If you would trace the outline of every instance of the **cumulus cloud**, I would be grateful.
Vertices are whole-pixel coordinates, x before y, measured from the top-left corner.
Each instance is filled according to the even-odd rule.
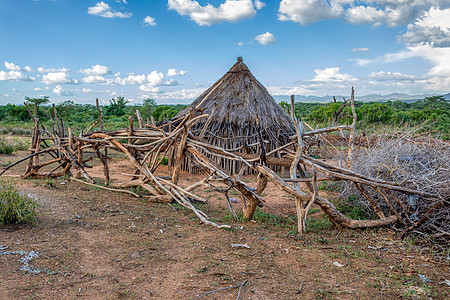
[[[355,48],[350,51],[352,52],[369,52],[370,50],[369,48],[361,47],[359,48]]]
[[[170,77],[178,75],[178,73],[176,69],[169,69],[166,76]]]
[[[110,74],[112,73],[110,69],[108,67],[100,65],[96,64],[98,65],[91,66],[93,67],[86,69],[81,69],[80,72],[86,75],[105,75]]]
[[[343,10],[341,5],[333,5],[335,1],[330,1],[330,3],[324,0],[306,0],[302,1],[292,0],[282,0],[280,4],[278,12],[279,12],[278,19],[282,21],[291,21],[299,23],[304,25],[318,21],[322,20],[338,18]]]
[[[174,10],[181,15],[185,16],[189,16],[191,20],[192,20],[201,26],[210,26],[214,24],[225,22],[237,22],[255,16],[257,11],[265,6],[265,3],[258,1],[253,2],[252,0],[225,0],[225,2],[216,7],[210,4],[207,4],[203,6],[194,0],[168,0],[168,7],[170,10]]]
[[[403,41],[409,46],[429,45],[433,47],[450,47],[450,9],[445,9],[443,10],[432,8],[424,15],[424,17],[418,20],[413,24],[408,24],[407,31],[402,37]]]
[[[91,75],[83,78],[82,81],[85,83],[91,84],[98,83],[105,83],[106,81],[106,80],[103,76],[95,75]]]
[[[268,32],[261,34],[255,37],[255,40],[259,42],[260,44],[265,45],[272,44],[276,43],[276,38],[272,33]]]
[[[64,90],[62,86],[61,85],[57,85],[53,90],[53,94],[54,93],[60,96],[71,96],[75,94],[71,91],[68,91]]]
[[[50,72],[42,76],[42,82],[46,84],[77,84],[80,82],[76,79],[72,79],[66,72]]]
[[[108,4],[102,1],[97,3],[96,4],[96,5],[92,7],[88,7],[88,14],[89,14],[106,18],[128,18],[132,16],[132,12],[124,12],[126,13],[118,12],[114,11]]]
[[[5,61],[4,66],[5,64],[6,69],[7,69],[11,71],[29,72],[30,72],[34,71],[28,66],[22,67],[24,68],[17,66],[19,65],[13,64],[15,63]]]
[[[331,67],[329,68],[321,69],[317,69],[314,71],[316,75],[312,80],[312,81],[319,82],[338,82],[349,81],[353,81],[356,79],[355,78],[348,74],[339,73],[340,69],[339,67]]]
[[[168,77],[179,76],[183,76],[187,74],[187,71],[182,70],[178,71],[175,69],[169,69],[166,75]]]
[[[34,81],[35,79],[35,77],[28,76],[19,71],[12,70],[8,72],[1,70],[0,73],[0,81]]]
[[[156,20],[156,19],[149,16],[146,16],[143,20],[143,22],[142,22],[144,26],[155,26],[157,25]]]
[[[368,0],[364,1],[354,0],[305,0],[301,1],[295,0],[281,0],[278,11],[279,13],[278,18],[282,21],[291,21],[299,23],[303,25],[323,20],[342,18],[351,23],[358,24],[369,24],[375,26],[385,25],[393,27],[401,25],[405,25],[415,20],[433,7],[443,9],[450,7],[450,2],[443,0]]]
[[[38,67],[37,70],[40,73],[58,72],[62,72],[66,73],[70,72],[70,70],[66,68],[52,68]]]

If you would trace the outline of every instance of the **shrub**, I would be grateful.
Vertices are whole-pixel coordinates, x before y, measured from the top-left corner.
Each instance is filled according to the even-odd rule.
[[[2,139],[0,139],[0,154],[12,154],[15,150],[14,145],[13,145]]]
[[[19,193],[15,187],[13,181],[4,181],[0,180],[0,225],[6,224],[21,223],[34,223],[38,214],[37,210],[41,207],[31,197],[24,195],[19,194]]]

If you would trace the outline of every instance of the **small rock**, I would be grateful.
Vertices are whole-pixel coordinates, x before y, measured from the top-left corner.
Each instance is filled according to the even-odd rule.
[[[344,267],[344,265],[343,265],[338,262],[333,262],[333,266],[334,265],[338,267]]]

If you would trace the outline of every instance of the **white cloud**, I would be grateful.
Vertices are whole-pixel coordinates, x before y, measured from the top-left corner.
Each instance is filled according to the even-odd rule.
[[[255,0],[255,6],[257,10],[260,10],[266,6],[267,5],[259,0]]]
[[[256,10],[261,9],[265,4],[259,1],[254,4],[252,0],[225,0],[225,2],[216,7],[210,4],[206,4],[205,6],[201,6],[196,0],[168,0],[168,8],[175,11],[184,16],[189,16],[191,20],[192,20],[201,26],[210,26],[214,24],[225,22],[237,22],[252,17],[256,15]]]
[[[76,79],[72,79],[67,73],[63,72],[49,72],[48,74],[44,75],[43,74],[42,81],[43,83],[48,84],[77,84],[80,82]]]
[[[169,69],[166,75],[168,77],[179,76],[183,76],[187,74],[187,71],[182,70],[178,71],[175,69]]]
[[[110,74],[112,73],[110,69],[108,67],[100,65],[96,64],[98,65],[91,66],[93,67],[86,69],[82,69],[78,72],[85,74],[86,75],[105,75]]]
[[[378,64],[393,63],[403,61],[410,58],[419,56],[418,54],[410,50],[402,50],[402,51],[395,53],[387,53],[381,56],[370,59],[350,59],[350,60],[355,62],[357,65],[362,66],[366,66],[374,64]]]
[[[53,94],[54,93],[60,96],[71,96],[75,94],[71,91],[68,91],[64,90],[62,86],[61,85],[57,85],[53,90]]]
[[[255,37],[255,40],[259,42],[260,44],[265,45],[272,44],[276,43],[276,39],[274,35],[272,33],[268,32],[261,34]]]
[[[368,79],[379,81],[412,81],[418,79],[417,77],[410,75],[403,74],[398,72],[390,72],[381,71],[377,72],[372,72],[368,77]]]
[[[280,4],[278,12],[279,12],[278,19],[282,21],[290,21],[297,22],[303,25],[322,20],[338,18],[342,12],[342,7],[339,5],[331,5],[335,2],[331,0],[329,4],[326,0],[305,0],[301,1],[293,0],[282,0]]]
[[[98,83],[105,83],[106,81],[106,80],[103,76],[95,75],[91,75],[86,77],[85,77],[81,80],[84,82],[89,84]]]
[[[166,76],[170,77],[175,76],[179,75],[178,74],[177,70],[175,69],[169,69]]]
[[[120,3],[127,4],[127,0],[114,0],[118,3]]]
[[[13,64],[15,63],[5,61],[4,64],[7,69],[11,71],[31,72],[34,70],[30,69],[32,68],[28,66],[22,67],[24,68],[17,66],[19,65]]]
[[[155,26],[157,25],[156,20],[156,19],[149,16],[146,16],[143,20],[143,25],[148,26]]]
[[[321,69],[316,69],[315,71],[316,75],[312,80],[312,81],[325,82],[338,82],[349,81],[353,81],[356,79],[351,76],[352,75],[339,73],[340,69],[339,67],[333,67],[329,68]]]
[[[147,80],[149,84],[154,85],[158,85],[162,84],[164,77],[164,75],[160,72],[156,71],[152,71],[148,76],[147,74]]]
[[[369,24],[374,26],[387,25],[392,27],[401,25],[405,25],[415,20],[433,7],[443,9],[450,7],[450,2],[447,0],[367,0],[363,1],[357,0],[281,0],[279,8],[279,20],[296,22],[304,25],[322,20],[342,18],[351,23],[360,24]]]
[[[239,42],[237,43],[241,48],[244,44],[244,42]]]
[[[62,72],[66,73],[70,72],[70,70],[66,68],[52,68],[38,67],[37,70],[40,73],[58,72]]]
[[[403,41],[408,45],[411,46],[430,45],[434,47],[450,47],[450,9],[446,9],[442,10],[434,8],[431,8],[424,16],[423,18],[419,19],[413,24],[408,24],[407,31],[402,37]]]
[[[361,47],[359,48],[355,48],[350,51],[352,52],[369,52],[370,50],[369,48]]]
[[[111,8],[108,4],[102,1],[97,3],[96,4],[96,5],[88,8],[88,14],[94,15],[106,18],[128,18],[134,15],[130,12],[126,12],[124,13],[120,12],[116,12],[113,10]]]
[[[20,71],[10,71],[8,72],[0,70],[0,81],[34,81],[35,79],[35,77],[31,77],[24,74]]]

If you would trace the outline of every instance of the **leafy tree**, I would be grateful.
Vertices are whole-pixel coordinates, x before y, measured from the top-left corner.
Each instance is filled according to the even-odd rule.
[[[115,97],[117,98],[112,98],[110,101],[110,105],[106,107],[106,114],[111,115],[118,116],[122,116],[126,114],[126,106],[129,101],[124,98],[125,97]]]
[[[25,100],[31,104],[31,106],[35,108],[35,117],[38,117],[39,106],[42,105],[44,105],[50,102],[49,97],[47,96],[42,97],[44,98],[35,98],[25,97]]]
[[[379,103],[372,103],[368,104],[363,104],[359,109],[360,115],[359,113],[359,118],[371,122],[386,122],[390,120],[392,115],[392,111],[391,107],[385,104]]]
[[[148,98],[144,100],[143,99],[143,104],[141,108],[141,112],[143,116],[150,116],[156,108],[157,106],[156,100]]]

